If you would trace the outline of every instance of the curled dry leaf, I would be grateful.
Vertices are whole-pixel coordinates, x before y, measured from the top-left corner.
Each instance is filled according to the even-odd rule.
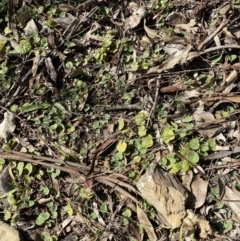
[[[164,87],[160,88],[160,92],[163,93],[167,93],[170,92],[168,93],[173,93],[179,90],[180,89],[176,86],[166,86],[168,87]]]
[[[154,39],[160,39],[161,37],[158,33],[158,31],[156,30],[151,29],[146,26],[146,19],[144,19],[144,29],[146,32],[149,38]]]
[[[13,133],[16,127],[15,122],[15,116],[10,112],[8,111],[4,113],[4,119],[2,123],[0,125],[0,135],[1,137],[6,139],[11,133]]]
[[[224,100],[226,100],[236,103],[240,103],[240,95],[236,95],[232,96],[231,95],[227,96],[227,95],[225,96],[219,96],[208,98],[208,101]]]
[[[193,203],[193,209],[196,209],[200,207],[204,204],[206,198],[208,185],[208,182],[205,180],[199,175],[199,174],[195,176],[193,181],[191,185],[191,189],[193,194],[194,194],[195,198],[195,203]]]
[[[75,7],[69,4],[59,4],[58,6],[59,10],[63,11],[64,12],[75,10]]]
[[[47,71],[51,79],[55,82],[57,81],[57,74],[54,67],[52,63],[52,61],[50,57],[48,57],[45,59],[45,63],[47,70]]]
[[[215,117],[209,112],[198,110],[193,113],[193,117],[195,121],[195,128],[197,128],[197,131],[203,135],[210,137],[211,137],[215,134],[218,129],[219,128],[208,127],[207,129],[206,126],[204,128],[200,129],[203,125],[214,123],[215,119]]]
[[[126,28],[128,29],[132,29],[138,26],[142,18],[143,17],[141,17],[137,15],[132,15],[126,19],[126,23],[124,24],[126,24]]]
[[[236,80],[238,76],[238,72],[234,69],[235,70],[232,70],[230,74],[227,76],[226,81],[228,84],[229,84],[235,81]]]

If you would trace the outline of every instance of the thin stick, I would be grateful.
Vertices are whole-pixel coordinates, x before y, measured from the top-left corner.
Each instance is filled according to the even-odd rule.
[[[156,90],[155,94],[154,103],[152,107],[148,118],[147,125],[148,126],[150,122],[151,118],[153,118],[156,107],[159,94],[159,89],[160,85],[159,82],[159,78],[157,78],[156,81]]]
[[[211,34],[199,45],[197,49],[199,50],[199,51],[203,49],[204,45],[205,45],[211,41],[227,24],[228,22],[228,20],[225,20],[224,22],[220,24],[216,30]]]

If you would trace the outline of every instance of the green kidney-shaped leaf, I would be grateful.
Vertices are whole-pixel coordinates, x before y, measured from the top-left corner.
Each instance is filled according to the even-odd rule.
[[[124,153],[125,152],[127,147],[127,143],[124,141],[120,140],[117,144],[116,148],[120,153]]]
[[[199,157],[198,153],[194,151],[190,151],[187,155],[186,157],[188,161],[194,164],[198,163],[199,159]]]
[[[135,117],[135,120],[137,125],[144,125],[146,120],[147,120],[148,116],[148,114],[144,112],[142,112],[138,113]]]
[[[122,118],[118,120],[118,129],[119,131],[123,129],[124,127],[124,119]]]
[[[24,163],[23,162],[19,162],[17,165],[17,169],[19,173],[19,176],[21,176],[23,171],[24,165]]]
[[[37,225],[41,225],[45,223],[45,221],[46,221],[50,218],[50,214],[48,212],[44,212],[42,213],[37,217],[36,222]]]
[[[131,217],[132,213],[130,209],[126,209],[123,213],[124,218],[125,217],[129,217],[127,218]]]
[[[175,162],[172,166],[171,164],[171,168],[170,172],[175,174],[176,173],[177,173],[182,169],[181,164],[180,162],[176,163]]]
[[[28,112],[40,109],[45,109],[51,106],[51,104],[45,103],[41,104],[34,104],[30,105],[32,104],[25,106],[24,105],[21,109],[22,112]]]
[[[144,125],[140,125],[138,128],[138,135],[141,137],[145,136],[147,131],[146,127]]]
[[[142,146],[148,148],[153,146],[153,139],[151,135],[147,135],[146,137],[142,138]]]
[[[188,171],[190,167],[188,162],[185,160],[181,162],[182,170],[183,172],[187,172]]]
[[[190,148],[193,150],[198,150],[200,146],[199,140],[196,138],[195,138],[191,140],[189,144],[190,144]]]
[[[20,44],[19,48],[16,49],[17,52],[21,54],[25,54],[29,53],[32,49],[32,46],[30,41],[26,40],[20,40]]]
[[[161,138],[162,136],[162,139],[165,144],[169,144],[170,141],[174,140],[175,136],[173,131],[171,127],[170,126],[166,126],[163,130],[162,133]]]

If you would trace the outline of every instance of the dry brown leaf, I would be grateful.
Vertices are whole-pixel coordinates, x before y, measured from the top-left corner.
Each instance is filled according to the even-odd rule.
[[[16,127],[15,120],[15,116],[10,112],[8,111],[4,113],[4,119],[2,123],[0,125],[0,136],[5,139],[8,138],[11,133],[13,133]]]
[[[163,93],[168,93],[168,92],[172,93],[177,91],[180,89],[176,86],[166,86],[168,87],[164,87],[160,88],[160,92]]]
[[[32,72],[32,76],[35,77],[38,69],[39,64],[38,66],[40,59],[40,55],[36,55],[34,59],[33,60]]]
[[[215,121],[215,118],[212,113],[204,111],[198,110],[193,113],[193,117],[195,121],[195,127],[198,128],[202,126],[203,124],[212,123]],[[218,128],[214,128],[206,129],[206,128],[202,130],[198,130],[200,133],[209,137],[210,137],[216,132]]]
[[[193,27],[196,25],[196,21],[195,19],[191,19],[189,23],[187,24],[177,24],[175,25],[176,27],[181,29],[182,31],[184,30],[188,32],[189,33],[197,34],[195,33],[198,31],[198,27]]]
[[[147,71],[147,74],[154,73],[160,73],[164,71],[172,68],[176,65],[185,63],[188,57],[188,54],[192,47],[191,45],[188,45],[185,49],[180,56],[172,58],[170,55],[170,57],[167,61],[160,66],[156,66],[151,68]]]
[[[3,204],[7,206],[9,205],[9,204],[7,200],[7,193],[11,191],[14,187],[13,181],[9,173],[9,166],[7,166],[1,171],[0,176],[0,192],[1,202],[5,203]]]
[[[223,203],[229,207],[232,211],[233,213],[236,217],[239,223],[240,221],[240,192],[235,189],[231,189],[227,186],[225,186],[225,192],[222,198]]]
[[[184,94],[183,92],[185,100],[189,100],[187,99],[192,98],[199,97],[200,93],[196,90],[190,90],[188,91],[187,89],[185,92],[184,90]]]
[[[163,47],[164,52],[173,57],[177,57],[177,56],[181,55],[184,50],[185,46],[181,44],[174,44],[170,43],[168,44],[167,44],[164,46]]]
[[[146,11],[145,7],[141,6],[137,8],[133,13],[135,15],[137,15],[142,18],[146,16]]]
[[[143,36],[141,40],[140,41],[141,46],[145,46],[153,43],[153,41],[149,38],[147,36]]]
[[[54,67],[52,63],[52,61],[50,57],[46,57],[48,58],[45,58],[45,65],[47,69],[47,71],[51,79],[55,82],[57,81],[57,74]]]
[[[141,17],[137,15],[133,15],[129,16],[126,20],[125,25],[126,23],[126,28],[128,29],[132,29],[138,26],[142,18],[143,17]]]
[[[221,46],[221,42],[218,35],[217,34],[214,38],[214,43],[215,41],[216,46]]]
[[[154,229],[145,212],[137,205],[137,212],[138,220],[140,224],[146,232],[150,241],[157,241],[157,237],[154,231]]]
[[[222,96],[212,97],[208,98],[208,101],[222,100],[226,100],[236,103],[240,103],[240,95],[236,95],[232,96]]]
[[[151,29],[146,26],[146,19],[144,19],[144,29],[146,32],[149,38],[154,39],[160,39],[161,37],[158,33],[158,31],[156,30]]]
[[[38,32],[38,29],[36,24],[34,20],[33,19],[29,21],[27,22],[29,23],[27,23],[25,28],[23,29],[26,35],[29,35],[33,33],[34,32]]]
[[[65,28],[66,28],[74,21],[75,17],[72,15],[68,13],[67,12],[66,17],[58,18],[53,18],[53,21],[57,24]]]
[[[129,228],[130,234],[131,232],[136,240],[137,238],[137,241],[141,241],[142,240],[138,230],[134,225],[135,224],[131,223],[129,224]]]
[[[193,207],[195,209],[199,208],[200,207],[204,204],[206,198],[208,185],[208,182],[205,180],[199,175],[199,174],[195,176],[193,181],[191,185],[191,189],[196,199],[194,204]]]
[[[58,6],[59,10],[66,12],[69,11],[75,10],[75,7],[69,4],[59,4]]]
[[[227,76],[226,81],[228,84],[229,84],[235,81],[236,80],[238,76],[238,72],[234,69],[235,70],[232,70],[230,74]]]
[[[173,12],[169,14],[166,19],[168,22],[168,24],[173,24],[171,25],[180,24],[185,24],[187,23],[186,16],[182,13],[177,12]]]

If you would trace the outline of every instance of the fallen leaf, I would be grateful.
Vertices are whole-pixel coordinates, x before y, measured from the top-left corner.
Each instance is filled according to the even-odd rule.
[[[166,70],[168,70],[172,68],[176,65],[178,64],[182,64],[186,62],[188,58],[188,54],[192,47],[191,45],[188,45],[184,50],[181,55],[173,58],[170,55],[170,58],[164,63],[160,66],[156,66],[151,68],[147,71],[147,74],[154,73],[161,73]]]
[[[129,16],[126,20],[125,25],[126,23],[126,28],[128,29],[132,29],[138,26],[142,18],[143,17],[141,17],[137,15],[133,15]]]
[[[240,221],[240,192],[235,189],[231,189],[227,186],[225,186],[225,192],[222,198],[222,202],[226,205],[231,209],[233,213],[236,217],[239,223]]]
[[[196,90],[190,90],[188,91],[187,89],[185,92],[184,90],[184,94],[183,92],[185,100],[190,99],[188,98],[192,98],[199,97],[200,93]]]
[[[135,239],[136,237],[137,241],[141,241],[142,239],[141,238],[141,234],[140,236],[138,229],[133,225],[135,224],[131,223],[129,225],[129,230],[133,235]]]
[[[219,128],[218,127],[214,127],[216,128],[209,126],[210,127],[206,127],[206,124],[210,124],[214,123],[215,119],[215,118],[212,113],[204,111],[198,110],[193,113],[193,117],[195,121],[195,127],[197,131],[203,135],[210,137],[212,137],[216,132]],[[204,128],[200,128],[203,126],[204,126]]]
[[[240,146],[236,146],[236,147],[231,148],[231,150],[222,150],[218,152],[210,154],[208,156],[204,158],[204,160],[208,160],[221,159],[225,157],[232,155],[230,154],[239,153],[240,151]]]
[[[29,35],[33,33],[34,32],[38,32],[38,29],[36,24],[34,20],[33,19],[29,21],[28,22],[25,28],[23,29],[26,35]]]
[[[75,19],[74,16],[68,13],[67,12],[66,17],[58,18],[53,18],[53,21],[57,24],[65,28],[67,28],[74,20]]]
[[[160,39],[161,37],[158,33],[158,31],[156,30],[151,29],[146,26],[146,19],[144,19],[144,29],[146,32],[149,38],[154,39]]]
[[[169,14],[166,19],[168,22],[168,24],[174,24],[172,25],[179,24],[186,24],[187,22],[185,15],[183,13],[173,12]]]
[[[194,209],[196,209],[200,207],[204,204],[206,198],[208,186],[208,182],[205,180],[204,180],[199,174],[195,176],[191,185],[191,189],[196,199],[195,202],[192,207]]]
[[[59,4],[58,6],[59,10],[63,11],[64,12],[75,10],[75,7],[69,4]]]
[[[146,232],[150,241],[157,241],[157,237],[154,231],[154,229],[145,212],[138,206],[137,207],[137,212],[138,220],[140,224]]]
[[[167,93],[168,92],[172,93],[177,91],[180,89],[176,86],[166,86],[168,87],[164,87],[160,88],[160,92],[163,93]]]
[[[167,44],[164,46],[163,47],[164,52],[168,54],[169,55],[176,57],[181,55],[185,47],[184,45],[180,44],[174,44],[168,43],[170,44]]]
[[[11,133],[13,133],[16,127],[15,122],[15,116],[10,112],[8,111],[4,113],[4,119],[2,123],[0,125],[0,135],[1,137],[6,139],[7,138],[8,138]]]
[[[45,65],[47,69],[47,71],[51,79],[55,82],[57,81],[57,74],[54,67],[52,63],[52,61],[50,57],[46,57],[48,58],[45,58]]]

